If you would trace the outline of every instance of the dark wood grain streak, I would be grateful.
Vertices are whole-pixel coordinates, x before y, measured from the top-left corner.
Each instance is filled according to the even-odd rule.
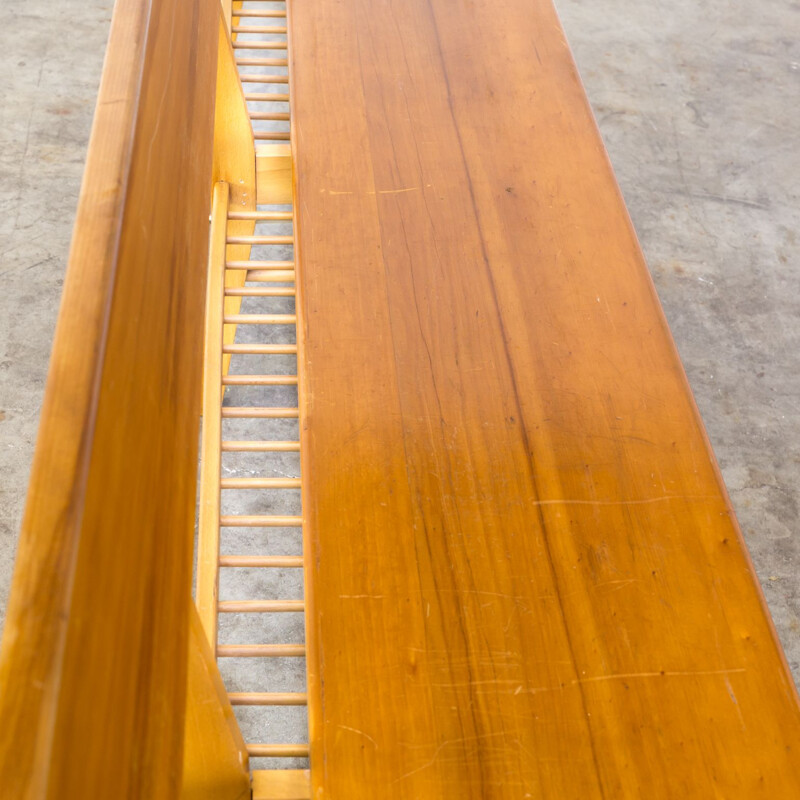
[[[557,798],[793,797],[800,793],[800,709],[793,684],[635,236],[554,10],[548,0],[321,0],[290,5],[293,142],[295,158],[304,517],[307,569],[309,704],[313,793],[318,798]]]
[[[17,798],[174,797],[180,791],[202,346],[202,333],[219,7],[216,0],[117,0],[51,362],[0,661],[0,795]]]

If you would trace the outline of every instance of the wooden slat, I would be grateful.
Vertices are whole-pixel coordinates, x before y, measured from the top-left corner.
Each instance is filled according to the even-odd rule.
[[[224,320],[226,323],[237,324],[278,325],[294,325],[296,322],[296,316],[292,314],[241,314],[225,316]]]
[[[304,609],[304,603],[300,600],[244,600],[240,601],[223,601],[219,602],[218,607],[220,613],[283,613],[302,612]]]
[[[244,418],[249,419],[273,419],[294,418],[298,418],[298,409],[290,407],[241,407],[225,406],[222,410],[222,419]]]
[[[223,345],[224,352],[231,354],[295,354],[298,346],[285,344],[238,344]],[[259,295],[257,294],[253,296],[276,296],[274,295]]]
[[[246,49],[247,50],[287,50],[287,41],[281,41],[244,40],[237,39],[233,44],[234,50]]]
[[[295,290],[290,287],[232,287],[226,289],[226,295],[261,297],[291,297],[295,296]],[[287,347],[294,347],[294,345],[285,345]],[[225,345],[226,348],[233,345]],[[226,352],[234,352],[226,349]],[[284,345],[275,345],[279,347]]]
[[[240,25],[233,27],[232,32],[238,34],[246,33],[259,34],[286,34],[287,30],[286,27],[278,26],[257,26]]]
[[[287,131],[264,131],[254,130],[254,138],[258,141],[262,140],[283,141],[290,141],[290,133]]]
[[[253,83],[276,84],[288,84],[288,75],[277,75],[249,74],[244,73],[240,75],[241,83]]]
[[[296,375],[259,375],[237,374],[235,375],[227,375],[222,380],[222,385],[227,386],[290,386],[297,385],[298,380]]]
[[[800,796],[800,711],[796,694],[649,277],[554,10],[549,0],[411,0],[293,3],[290,18],[295,164],[301,365],[310,730],[313,796],[349,798],[634,798]]]
[[[201,464],[198,526],[196,601],[199,617],[213,655],[216,649],[217,629],[218,561],[220,546],[219,524],[220,510],[221,437],[221,413],[222,395],[220,388],[223,366],[223,320],[225,260],[228,209],[230,194],[229,184],[221,181],[214,184],[213,192],[206,303],[203,390],[203,419],[201,449]]]
[[[294,261],[279,261],[255,260],[239,261],[229,260],[226,264],[226,269],[244,270],[255,269],[268,270],[266,269],[285,270],[290,270],[294,268]]]
[[[260,528],[283,527],[298,527],[302,526],[302,517],[291,515],[223,515],[220,521],[221,527],[253,527]]]
[[[250,219],[258,221],[289,221],[293,220],[293,211],[271,211],[267,212],[263,211],[242,212],[238,211],[231,211],[229,214],[229,219],[234,220],[239,220]]]
[[[219,480],[219,485],[221,489],[300,489],[300,479],[296,478],[264,478],[260,477],[252,478],[235,477],[237,478],[223,478]]]
[[[309,747],[305,744],[252,744],[248,743],[247,748],[251,757],[277,758],[283,758],[308,757],[309,753]]]
[[[294,240],[293,236],[279,235],[254,235],[252,236],[229,236],[227,240],[228,244],[270,245],[292,245]]]
[[[301,556],[260,556],[244,555],[240,556],[228,555],[220,557],[219,561],[220,567],[241,568],[303,568],[303,560]]]
[[[254,770],[252,774],[252,782],[253,800],[311,800],[310,775],[309,770],[279,770]]]
[[[236,64],[239,66],[262,66],[266,67],[270,66],[279,67],[283,67],[287,66],[287,60],[284,58],[258,57],[236,57]]]
[[[285,18],[287,13],[283,10],[263,10],[253,9],[250,7],[240,7],[237,11],[234,17],[239,18]]]
[[[158,3],[118,0],[115,7],[51,361],[0,658],[0,794],[10,798],[144,797],[173,799],[179,793],[187,670],[189,605],[200,394],[202,336],[219,2],[215,0],[162,0]]]
[[[307,695],[303,693],[248,692],[229,693],[230,703],[234,706],[303,706],[307,705]]]
[[[283,103],[289,103],[289,94],[257,93],[249,93],[245,95],[247,102],[270,103],[276,102]]]
[[[222,452],[269,452],[292,451],[300,451],[300,446],[299,442],[291,441],[222,441]]]
[[[262,658],[305,657],[305,645],[264,644],[260,645],[220,645],[218,653],[218,657],[245,658]]]

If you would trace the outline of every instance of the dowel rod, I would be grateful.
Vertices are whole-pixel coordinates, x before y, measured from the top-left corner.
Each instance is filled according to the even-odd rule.
[[[237,212],[230,211],[228,215],[228,220],[246,220],[269,221],[289,221],[293,220],[293,212],[289,211],[285,212],[268,211],[270,212],[259,211]]]
[[[291,375],[252,375],[238,374],[223,377],[222,382],[223,386],[290,386],[297,385],[298,381],[297,376]]]
[[[252,757],[308,757],[309,753],[309,746],[306,744],[247,744],[248,754]]]
[[[223,352],[227,354],[248,354],[252,355],[257,354],[271,355],[278,354],[297,354],[297,345],[293,344],[247,344],[233,343],[231,344],[223,345]],[[276,296],[274,295],[255,295],[258,296]]]
[[[290,451],[299,452],[300,446],[300,442],[288,441],[222,441],[222,452],[288,452]]]
[[[233,296],[270,297],[291,297],[295,296],[295,290],[290,287],[228,287],[226,290],[226,295]]]
[[[225,315],[224,320],[225,324],[258,324],[281,325],[291,325],[296,324],[296,315],[284,314],[238,314],[234,315]]]
[[[227,694],[232,705],[237,706],[303,706],[307,705],[307,693],[284,692],[280,693],[274,692],[238,692]]]
[[[239,658],[284,658],[305,657],[306,653],[305,645],[299,644],[265,644],[261,645],[218,645],[218,657]]]
[[[272,42],[243,40],[237,39],[232,45],[234,50],[283,50],[287,49],[287,41],[280,41]]]
[[[254,527],[261,528],[284,527],[302,527],[302,516],[296,516],[252,515],[227,515],[220,518],[220,527]]]
[[[220,480],[220,489],[299,489],[301,485],[300,479],[296,478],[265,478],[258,477],[254,478],[224,478]]]
[[[229,269],[265,269],[288,270],[294,269],[294,261],[264,260],[244,260],[242,261],[227,261],[225,266]]]
[[[218,609],[220,613],[291,613],[304,611],[304,601],[300,600],[243,600],[241,601],[220,601],[218,604]]]
[[[254,245],[290,245],[294,243],[294,237],[290,235],[253,235],[249,236],[229,236],[226,242],[230,245],[234,244],[239,245],[247,244]]]
[[[223,419],[248,419],[253,418],[268,419],[297,418],[299,415],[297,408],[283,407],[223,407],[221,415]]]
[[[234,568],[303,568],[303,556],[272,556],[250,555],[225,555],[220,557],[219,562],[219,567]]]

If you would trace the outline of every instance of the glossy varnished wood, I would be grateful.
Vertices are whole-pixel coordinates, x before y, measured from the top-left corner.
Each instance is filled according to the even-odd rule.
[[[175,797],[180,789],[199,411],[202,335],[218,19],[218,0],[117,0],[47,384],[0,661],[0,795],[17,798]]]
[[[321,0],[291,4],[289,17],[295,162],[305,540],[306,544],[312,794],[315,798],[739,798],[800,796],[800,716],[796,694],[650,279],[554,10],[547,0]]]

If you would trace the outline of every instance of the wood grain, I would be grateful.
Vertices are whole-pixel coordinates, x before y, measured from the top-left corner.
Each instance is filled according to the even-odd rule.
[[[250,800],[251,788],[248,753],[206,634],[197,610],[192,605],[190,616],[188,686],[181,800]]]
[[[199,618],[213,657],[217,647],[217,609],[219,582],[221,486],[220,481],[222,467],[221,448],[221,412],[223,393],[221,386],[223,366],[223,319],[225,260],[230,192],[229,184],[221,180],[213,185],[205,312],[202,405],[203,423],[202,427],[199,493],[195,600]]]
[[[246,103],[235,63],[228,32],[222,12],[220,12],[214,132],[214,159],[212,177],[214,183],[224,181],[230,185],[230,212],[244,213],[256,211],[256,166],[254,140]],[[255,221],[247,219],[230,220],[227,232],[233,236],[248,236],[254,233]],[[232,260],[248,260],[251,248],[249,244],[238,244],[227,247],[227,257]],[[227,271],[225,275],[226,286],[241,288],[245,282],[246,271]],[[225,296],[225,314],[237,314],[241,306],[241,297]],[[235,341],[236,325],[225,325],[223,329],[224,344],[231,344]],[[230,355],[223,356],[223,374],[228,374]]]
[[[691,394],[557,18],[549,0],[322,0],[291,4],[289,16],[298,272],[312,794],[316,798],[739,798],[800,796],[800,712],[796,694]]]
[[[4,796],[17,798],[174,797],[180,788],[198,430],[202,332],[218,19],[217,0],[117,0],[60,310],[0,660],[0,784]]]

